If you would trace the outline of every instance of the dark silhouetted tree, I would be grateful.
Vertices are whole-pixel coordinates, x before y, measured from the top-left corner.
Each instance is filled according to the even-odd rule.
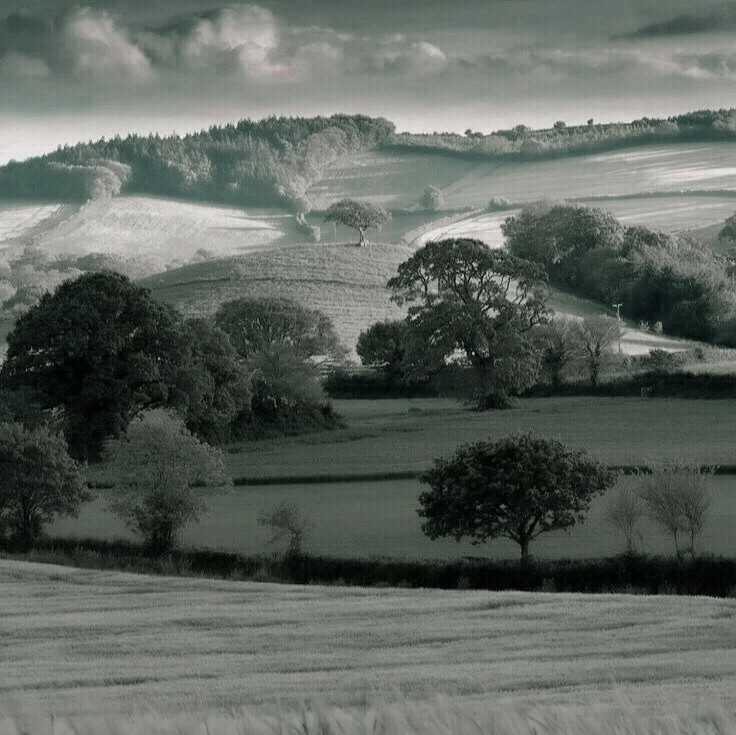
[[[181,318],[171,308],[155,301],[148,290],[134,285],[127,277],[111,272],[86,274],[61,284],[52,294],[46,293],[37,305],[21,316],[8,336],[8,353],[0,373],[2,385],[12,388],[26,386],[37,391],[44,409],[61,408],[64,414],[64,429],[72,456],[91,460],[98,456],[104,440],[122,433],[132,417],[143,408],[166,404],[183,358]]]
[[[448,360],[459,350],[466,367],[466,393],[479,409],[506,406],[511,394],[532,385],[538,376],[540,353],[530,335],[532,328],[547,320],[547,292],[543,270],[535,264],[516,257],[503,250],[493,250],[480,240],[460,238],[428,243],[398,267],[398,275],[387,283],[393,294],[392,299],[400,305],[409,304],[407,321],[412,345],[422,353],[409,358],[411,364],[423,364],[430,371],[442,371]]]
[[[432,539],[449,536],[459,540],[469,538],[474,545],[496,538],[507,538],[520,545],[522,563],[528,560],[530,542],[543,532],[568,528],[584,520],[593,497],[604,492],[614,483],[615,475],[609,469],[590,459],[581,450],[570,450],[558,440],[544,438],[526,433],[490,441],[460,446],[452,457],[436,459],[433,467],[421,476],[421,481],[432,488],[419,496],[419,515],[425,519],[421,529]]]

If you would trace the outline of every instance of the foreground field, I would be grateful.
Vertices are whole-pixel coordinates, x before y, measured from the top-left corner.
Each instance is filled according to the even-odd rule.
[[[152,577],[56,567],[0,560],[0,630],[4,643],[0,701],[0,733],[32,732],[25,725],[52,715],[81,723],[70,732],[321,732],[494,732],[505,735],[533,732],[680,733],[730,732],[736,705],[736,601],[730,599],[441,591],[279,586],[263,584]],[[279,729],[300,708],[307,721],[322,713],[324,727]],[[242,719],[260,727],[238,728],[237,708],[248,708]],[[198,729],[173,730],[174,722],[196,723]],[[203,716],[220,723],[218,729],[201,726]],[[329,718],[352,726],[339,730]],[[146,722],[171,729],[141,728]],[[85,718],[97,728],[83,730]],[[370,727],[378,719],[385,728]]]

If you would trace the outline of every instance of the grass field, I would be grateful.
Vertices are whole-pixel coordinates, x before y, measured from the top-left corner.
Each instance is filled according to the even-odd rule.
[[[434,457],[448,453],[461,443],[502,436],[516,430],[534,430],[544,435],[554,434],[573,447],[584,449],[600,460],[614,465],[641,464],[651,457],[692,460],[704,463],[729,464],[734,462],[734,428],[736,424],[736,400],[696,400],[577,397],[522,399],[513,409],[502,411],[474,412],[451,400],[437,399],[418,399],[334,401],[335,409],[345,417],[349,428],[318,434],[248,443],[240,446],[240,454],[228,454],[228,464],[234,476],[260,477],[314,474],[317,467],[320,474],[361,474],[374,472],[420,471],[427,467]]]
[[[258,516],[282,502],[298,506],[309,523],[303,548],[310,553],[341,558],[363,558],[382,557],[411,560],[448,560],[471,556],[508,560],[519,560],[519,545],[501,538],[476,547],[466,540],[458,543],[453,539],[430,540],[421,532],[421,520],[417,514],[419,493],[429,488],[415,479],[313,484],[284,484],[238,487],[231,493],[211,498],[211,512],[184,530],[181,540],[183,547],[216,549],[250,556],[283,551],[286,544],[269,545],[270,531],[257,523]],[[539,559],[587,559],[609,557],[622,553],[626,547],[623,536],[605,521],[604,513],[608,498],[594,499],[585,522],[570,530],[545,533],[532,543],[531,553]],[[696,548],[699,552],[731,557],[736,556],[736,476],[718,476],[709,480],[713,502]],[[84,506],[78,519],[57,520],[48,530],[51,536],[111,540],[116,538],[137,539],[111,512],[104,497]],[[640,525],[641,538],[637,538],[637,549],[647,553],[670,556],[674,553],[671,537],[646,518]]]
[[[514,430],[534,430],[543,435],[553,435],[607,463],[616,465],[643,464],[652,459],[680,459],[709,464],[734,463],[733,429],[736,400],[702,401],[620,398],[547,398],[523,400],[512,410],[481,413],[471,412],[451,401],[438,399],[335,401],[336,409],[345,416],[349,428],[321,434],[254,442],[232,447],[225,458],[231,475],[252,480],[323,475],[341,476],[422,471],[430,467],[434,458],[451,454],[459,444],[507,435]],[[381,555],[411,558],[454,558],[471,555],[518,558],[518,546],[500,539],[480,548],[451,540],[429,541],[422,533],[417,510],[419,493],[426,488],[415,479],[369,481],[262,485],[236,488],[232,494],[212,499],[213,512],[185,531],[182,542],[195,547],[208,546],[251,554],[267,551],[268,531],[257,524],[257,515],[282,501],[298,504],[312,522],[307,548],[315,553],[352,557]],[[621,552],[623,539],[603,521],[605,498],[595,500],[586,523],[569,533],[557,532],[543,535],[534,544],[533,552],[541,557],[595,558]],[[728,555],[736,554],[736,476],[721,476],[711,479],[714,504],[699,547],[706,552]],[[122,523],[108,512],[104,498],[83,508],[79,518],[59,520],[48,529],[52,535],[101,538],[130,537]],[[671,554],[670,539],[649,524],[643,525],[646,552]]]
[[[440,591],[310,587],[141,576],[0,560],[0,629],[4,645],[0,685],[0,732],[44,732],[23,727],[54,715],[51,732],[182,732],[178,730],[141,729],[141,723],[197,722],[200,728],[183,732],[387,732],[494,732],[504,735],[527,733],[701,733],[733,730],[695,729],[709,722],[732,723],[736,699],[736,602],[732,599]],[[238,718],[284,718],[309,709],[364,727],[297,729],[235,729]],[[390,727],[370,727],[370,718],[413,718],[437,729]],[[685,725],[685,729],[654,728],[654,718]],[[201,718],[220,719],[220,727],[204,730]],[[560,726],[564,722],[594,728],[571,730]],[[652,729],[625,729],[634,722]],[[100,729],[83,729],[85,718]],[[469,727],[455,731],[452,722]]]

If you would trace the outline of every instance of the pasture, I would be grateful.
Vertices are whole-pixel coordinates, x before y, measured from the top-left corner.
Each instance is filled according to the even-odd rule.
[[[584,449],[601,461],[615,465],[644,464],[649,460],[680,459],[709,464],[733,463],[734,401],[694,401],[661,399],[549,398],[523,400],[512,410],[481,413],[471,412],[451,401],[438,399],[335,401],[336,407],[346,418],[349,428],[325,433],[254,442],[231,447],[226,459],[230,475],[252,481],[329,475],[342,476],[424,471],[436,457],[450,455],[459,444],[504,436],[513,431],[532,429],[543,435],[555,435],[572,447]],[[306,547],[312,553],[349,557],[379,556],[444,559],[470,555],[518,559],[518,546],[503,539],[479,547],[449,539],[430,541],[421,533],[421,519],[417,516],[418,494],[425,488],[417,479],[374,479],[359,482],[283,483],[236,487],[231,494],[212,498],[212,513],[185,530],[182,541],[187,546],[215,548],[249,554],[266,553],[269,531],[256,523],[259,514],[284,500],[299,506],[311,522]],[[532,553],[543,558],[587,558],[613,555],[623,550],[623,538],[604,521],[605,497],[595,499],[586,522],[570,531],[544,534],[532,544]],[[714,503],[699,546],[704,552],[736,555],[736,476],[720,476],[710,479]],[[59,519],[49,529],[50,535],[105,538],[132,537],[119,519],[109,513],[104,496],[83,508],[78,519]],[[642,549],[650,553],[672,554],[671,539],[647,522],[642,525]]]
[[[448,560],[471,556],[504,560],[519,560],[519,546],[505,539],[497,539],[476,547],[467,540],[457,542],[451,538],[430,541],[421,531],[421,519],[417,514],[419,493],[429,488],[416,479],[378,481],[278,484],[236,487],[230,494],[212,496],[210,513],[184,530],[181,541],[183,547],[208,548],[251,556],[285,550],[285,543],[269,545],[270,530],[258,524],[257,517],[283,501],[298,506],[308,521],[304,550],[312,554],[344,558],[366,558],[381,557],[410,560]],[[614,556],[626,550],[623,536],[606,522],[604,515],[608,497],[595,498],[586,520],[569,531],[548,532],[533,541],[530,552],[539,559],[588,559]],[[736,557],[736,476],[717,476],[709,480],[713,501],[703,532],[695,544],[697,552]],[[82,508],[78,519],[59,519],[48,529],[51,536],[104,539],[136,538],[108,508],[107,496],[115,491],[102,491],[98,499]],[[670,536],[646,518],[641,524],[636,546],[642,552],[670,556],[675,552]]]
[[[0,560],[0,630],[4,643],[0,714],[0,732],[142,733],[147,732],[297,733],[378,732],[388,733],[485,732],[514,735],[524,732],[609,733],[726,733],[734,720],[736,681],[736,602],[731,599],[374,589],[281,585],[143,576]],[[181,722],[191,729],[174,729]]]

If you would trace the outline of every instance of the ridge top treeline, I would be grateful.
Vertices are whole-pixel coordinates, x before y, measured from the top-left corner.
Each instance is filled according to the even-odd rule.
[[[464,136],[456,133],[396,133],[393,122],[364,115],[337,114],[310,118],[275,116],[256,121],[246,119],[181,136],[131,135],[60,147],[51,153],[22,162],[12,161],[0,168],[0,196],[71,201],[82,201],[125,193],[148,194],[239,205],[284,207],[304,212],[312,208],[306,190],[323,176],[326,168],[344,154],[380,148],[396,152],[417,152],[468,156],[481,159],[497,158],[527,160],[587,154],[627,146],[661,143],[736,140],[736,109],[695,111],[663,119],[642,118],[631,122],[567,126],[561,121],[549,130],[532,130],[524,125],[486,135],[468,130]]]

